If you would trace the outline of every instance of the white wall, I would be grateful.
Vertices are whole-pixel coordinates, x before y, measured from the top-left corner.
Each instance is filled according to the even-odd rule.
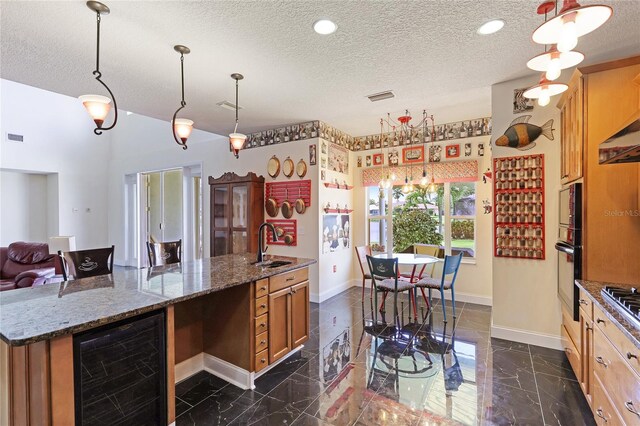
[[[93,134],[94,125],[83,106],[77,99],[2,79],[0,83],[0,138],[0,169],[50,174],[57,173],[57,185],[54,179],[47,183],[47,192],[50,205],[47,209],[47,236],[62,235],[75,235],[78,249],[107,245],[107,166],[109,158],[110,133],[106,132],[101,137]],[[6,133],[24,134],[24,142],[20,143],[6,141]]]
[[[513,114],[513,90],[531,86],[538,82],[538,75],[502,83],[492,86],[492,111],[494,140],[504,132],[515,118],[524,115],[532,115],[530,123],[540,126],[550,119],[554,120],[554,132],[555,140],[551,141],[542,136],[539,137],[534,148],[527,151],[521,151],[512,148],[493,146],[493,157],[502,157],[537,154],[544,153],[545,176],[545,260],[537,260],[498,258],[493,258],[493,312],[492,335],[498,337],[561,349],[560,338],[561,311],[557,295],[557,258],[554,246],[556,241],[558,224],[558,192],[560,188],[560,112],[555,106],[559,97],[552,98],[551,103],[545,107],[536,106],[533,110],[519,114]]]
[[[319,218],[317,227],[319,262],[319,274],[320,286],[317,301],[323,301],[345,290],[353,285],[359,285],[360,281],[354,281],[355,276],[353,267],[355,258],[354,239],[355,232],[360,232],[365,222],[354,220],[357,214],[354,210],[350,215],[350,247],[332,252],[322,254],[323,237],[323,218],[325,214],[324,207],[329,203],[334,209],[337,205],[344,209],[346,205],[350,209],[362,210],[362,206],[354,204],[354,189],[350,190],[327,188],[324,183],[332,183],[337,179],[340,184],[346,183],[353,186],[356,166],[350,153],[349,164],[349,174],[325,169],[325,181],[320,180],[320,167],[318,167],[318,185],[319,199],[317,212]],[[328,154],[322,154],[320,144],[317,149],[319,163],[325,157],[328,165]],[[330,142],[320,139],[320,143],[325,142],[329,148]]]
[[[0,245],[5,247],[16,241],[47,242],[47,217],[46,213],[47,201],[47,175],[41,175],[7,171],[0,171],[0,224]]]

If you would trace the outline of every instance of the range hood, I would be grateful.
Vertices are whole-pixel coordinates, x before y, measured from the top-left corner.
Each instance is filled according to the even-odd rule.
[[[634,162],[640,162],[640,117],[636,119],[599,145],[599,164],[627,163]]]

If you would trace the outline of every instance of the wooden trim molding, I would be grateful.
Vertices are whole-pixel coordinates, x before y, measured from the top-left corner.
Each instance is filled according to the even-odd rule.
[[[169,424],[174,423],[176,415],[175,410],[175,336],[174,332],[175,328],[174,321],[174,305],[170,305],[166,307],[166,370],[167,374],[166,378],[167,382],[167,419]]]
[[[621,68],[640,64],[640,56],[633,56],[631,57],[624,58],[611,61],[583,67],[579,67],[578,70],[583,74],[588,74],[600,72],[618,68]]]
[[[73,352],[73,338],[71,334],[54,339],[52,339],[49,344],[51,372],[51,377],[50,381],[51,389],[51,419],[54,426],[60,425],[71,426],[75,425],[74,387]]]

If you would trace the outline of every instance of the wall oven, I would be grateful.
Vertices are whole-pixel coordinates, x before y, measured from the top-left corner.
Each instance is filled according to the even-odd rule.
[[[574,280],[581,278],[582,264],[582,183],[575,183],[569,185],[559,192],[559,225],[558,240],[555,246],[558,254],[558,294],[560,299],[572,314],[574,320],[579,320],[579,292]]]

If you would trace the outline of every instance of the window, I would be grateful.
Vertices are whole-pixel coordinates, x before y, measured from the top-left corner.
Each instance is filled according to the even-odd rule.
[[[380,253],[385,252],[388,238],[387,227],[387,203],[384,190],[381,190],[377,187],[367,187],[367,195],[368,241],[374,253]]]
[[[388,190],[381,190],[376,187],[367,187],[369,243],[374,251],[385,252],[388,244],[393,246],[393,252],[412,252],[414,244],[440,245],[448,253],[456,254],[462,252],[464,257],[471,258],[475,257],[475,182],[439,183],[435,192],[431,193],[417,185],[410,193],[403,193],[401,186],[396,186]],[[387,198],[391,201],[391,210],[388,206]]]

